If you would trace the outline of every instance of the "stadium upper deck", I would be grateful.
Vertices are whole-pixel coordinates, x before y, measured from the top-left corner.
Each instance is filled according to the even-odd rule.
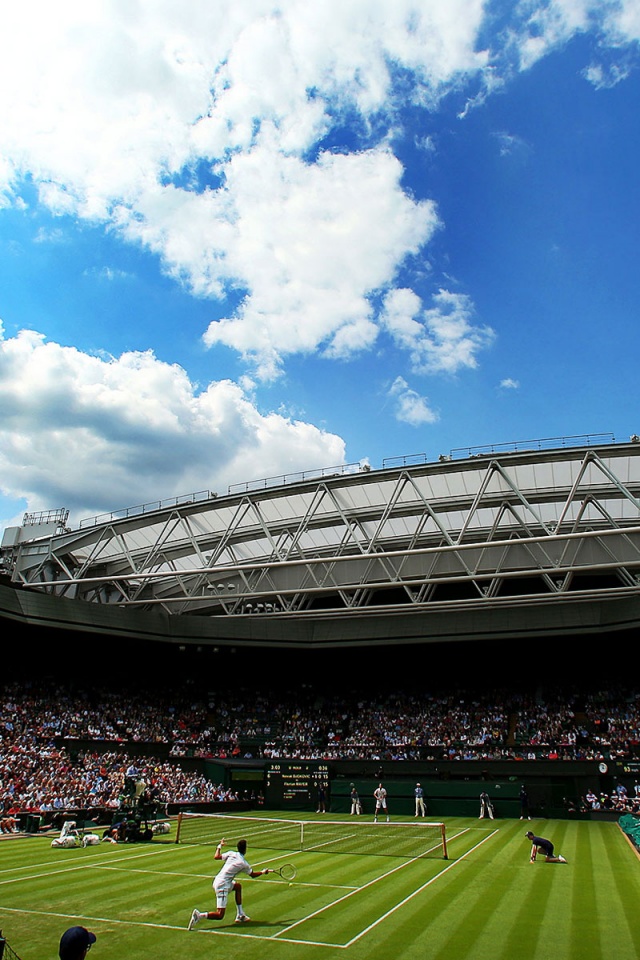
[[[32,523],[5,531],[0,552],[3,569],[13,585],[0,588],[0,612],[4,617],[105,633],[186,642],[310,647],[491,638],[599,632],[632,628],[640,624],[640,442],[631,442],[486,452],[465,457],[326,476],[196,498],[127,515],[98,518],[73,531],[61,527],[58,515],[48,516],[54,527]]]

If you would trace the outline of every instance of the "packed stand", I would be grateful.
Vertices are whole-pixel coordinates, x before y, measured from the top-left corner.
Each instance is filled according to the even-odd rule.
[[[132,756],[122,748],[128,743],[144,743],[152,749],[160,743],[167,745],[177,736],[183,743],[196,744],[212,735],[204,723],[205,707],[201,704],[159,700],[156,694],[138,697],[101,691],[72,693],[62,686],[40,688],[33,686],[25,691],[16,686],[4,687],[0,701],[0,816],[4,822],[3,832],[11,832],[10,818],[17,812],[50,814],[69,809],[88,808],[119,810],[127,805],[127,780],[144,783],[149,800],[160,805],[179,803],[224,802],[237,799],[231,791],[173,760],[151,756]],[[92,749],[82,749],[75,743],[79,740],[92,742]],[[108,749],[108,743],[122,745],[119,749]]]
[[[640,697],[637,690],[617,688],[578,693],[546,693],[544,697],[497,690],[480,695],[459,689],[445,693],[387,692],[381,695],[325,693],[306,683],[292,693],[231,688],[199,695],[193,685],[177,692],[110,690],[105,683],[99,689],[34,683],[26,688],[8,684],[0,694],[0,814],[6,817],[17,809],[49,811],[74,806],[117,808],[122,802],[124,777],[130,764],[141,764],[141,775],[159,803],[182,803],[233,800],[223,788],[181,764],[182,758],[302,759],[329,760],[489,760],[498,759],[611,760],[637,757],[640,751]],[[126,750],[133,745],[145,745],[143,761]]]

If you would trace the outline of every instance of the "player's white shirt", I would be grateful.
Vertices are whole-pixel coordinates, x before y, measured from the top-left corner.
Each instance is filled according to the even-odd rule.
[[[230,884],[239,873],[246,873],[249,875],[253,872],[253,868],[239,851],[229,851],[222,854],[223,866],[215,878],[214,883],[216,886],[224,884]]]
[[[374,795],[377,801],[378,805],[385,806],[387,793],[385,788],[378,788],[374,791]]]

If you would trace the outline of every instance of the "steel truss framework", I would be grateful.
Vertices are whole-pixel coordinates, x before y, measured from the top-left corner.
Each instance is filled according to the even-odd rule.
[[[314,641],[381,637],[380,624],[394,617],[397,638],[437,639],[447,618],[451,625],[466,616],[460,635],[490,635],[508,609],[512,632],[522,630],[534,607],[545,607],[545,630],[571,605],[625,603],[625,624],[640,623],[640,455],[640,444],[628,444],[514,453],[347,475],[179,505],[18,544],[4,551],[3,562],[17,584],[55,597],[159,615],[157,633],[179,637],[174,621],[198,618],[198,640],[250,639]],[[324,635],[321,624],[330,622],[335,626]]]

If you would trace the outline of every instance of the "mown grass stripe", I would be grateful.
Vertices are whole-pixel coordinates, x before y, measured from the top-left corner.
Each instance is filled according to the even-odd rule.
[[[598,860],[594,867],[596,873],[600,907],[600,924],[607,956],[615,956],[617,960],[628,960],[621,955],[630,941],[629,959],[635,960],[640,954],[640,864],[615,824],[605,822],[602,826],[602,842]]]
[[[211,879],[217,868],[210,853],[193,847],[142,845],[53,852],[47,843],[5,844],[9,856],[0,875],[0,926],[14,949],[28,960],[50,960],[62,928],[75,921],[95,925],[101,960],[117,960],[124,955],[169,960],[179,951],[193,960],[208,960],[224,944],[224,960],[309,960],[341,950],[352,960],[451,960],[609,960],[635,960],[640,954],[638,907],[640,900],[640,865],[614,824],[582,821],[497,821],[489,826],[464,817],[449,824],[449,838],[461,829],[468,832],[451,842],[451,867],[440,859],[418,861],[390,874],[391,860],[377,856],[301,854],[297,860],[299,878],[291,888],[267,878],[244,883],[246,909],[253,919],[249,929],[235,927],[233,907],[222,924],[188,933],[186,927],[193,906],[212,903]],[[569,860],[569,865],[529,864],[529,845],[523,834],[527,827],[550,838]],[[315,920],[294,929],[290,925],[321,909]],[[495,826],[499,833],[463,858]],[[347,899],[340,898],[350,884],[360,889]],[[255,849],[254,863],[269,852]]]
[[[598,830],[573,830],[572,847],[567,847],[566,851],[572,876],[571,896],[568,913],[570,920],[571,937],[567,956],[576,960],[583,960],[586,950],[595,958],[602,956],[602,943],[600,933],[600,916],[596,883],[600,883],[594,875],[594,843],[598,846],[597,842]],[[599,856],[599,849],[595,856]]]

